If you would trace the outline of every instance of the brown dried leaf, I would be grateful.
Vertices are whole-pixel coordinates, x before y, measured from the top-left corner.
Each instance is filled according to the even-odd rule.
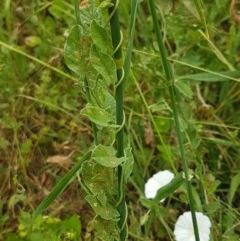
[[[84,0],[80,2],[79,7],[81,9],[85,9],[88,5],[89,4],[88,0]]]
[[[72,151],[69,155],[65,156],[66,155],[56,155],[48,157],[46,161],[47,163],[51,163],[56,164],[60,167],[65,169],[69,169],[69,167],[72,163],[72,159],[71,158],[75,151]]]
[[[148,123],[144,130],[144,136],[145,144],[151,147],[154,147],[155,143],[154,134],[154,132],[152,128],[150,123]]]

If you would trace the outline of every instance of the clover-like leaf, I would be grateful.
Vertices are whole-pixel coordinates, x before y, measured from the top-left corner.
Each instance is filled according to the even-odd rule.
[[[100,107],[91,105],[92,104],[87,104],[85,108],[82,109],[80,113],[85,116],[89,118],[90,120],[96,124],[101,126],[106,127],[108,126],[111,121],[112,123],[113,118],[111,114],[105,110]]]
[[[92,42],[90,36],[86,36],[83,34],[83,30],[81,26],[77,25],[76,25],[71,28],[71,29],[70,33],[66,41],[64,48],[64,55],[65,61],[69,69],[70,69],[82,78],[86,75],[86,73],[90,71],[91,64],[90,61],[89,55],[90,49]]]
[[[106,81],[107,85],[114,84],[117,78],[116,77],[116,66],[112,56],[102,52],[99,47],[97,47],[94,43],[91,48],[90,55],[91,63],[93,67],[103,78]]]
[[[101,204],[96,196],[92,195],[87,195],[85,199],[86,199],[97,215],[101,216],[103,219],[108,220],[118,220],[119,218],[119,214],[117,210],[109,203],[108,202],[104,205]]]
[[[125,161],[126,161],[126,157],[117,158],[116,155],[116,150],[111,146],[104,146],[100,144],[94,148],[92,155],[92,158],[98,163],[103,166],[112,168],[116,167]]]
[[[91,30],[90,28],[91,34],[91,35],[93,42],[102,52],[106,54],[110,54],[110,56],[113,52],[113,49],[110,37],[106,29],[100,26],[96,21],[92,21],[91,26]]]
[[[86,187],[90,190],[91,194],[93,194],[99,198],[101,201],[101,195],[104,193],[108,195],[109,196],[117,196],[117,192],[115,182],[116,182],[113,170],[112,168],[108,168],[101,165],[97,163],[93,160],[90,161],[86,162],[85,162],[82,167],[82,171],[83,181]]]

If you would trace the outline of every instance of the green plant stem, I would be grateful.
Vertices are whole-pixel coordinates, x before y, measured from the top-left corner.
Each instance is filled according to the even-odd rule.
[[[79,0],[74,0],[74,9],[75,13],[76,23],[77,25],[81,25],[81,22],[79,8]]]
[[[10,8],[11,6],[11,0],[5,0],[4,9],[3,8],[3,13],[5,16],[6,21],[6,25],[8,32],[11,32],[11,24],[12,26],[11,19],[12,17]]]
[[[209,38],[209,36],[206,20],[204,14],[203,4],[202,0],[193,0],[193,2],[195,5],[197,9],[201,22],[203,25],[205,29],[205,32]]]
[[[123,103],[123,88],[124,90],[123,83],[124,74],[123,65],[123,61],[121,45],[122,38],[120,28],[119,18],[117,8],[117,0],[112,0],[113,7],[109,8],[109,15],[111,16],[110,23],[113,47],[115,51],[114,54],[114,59],[116,64],[117,70],[116,97],[115,95],[116,101],[116,124],[121,126],[124,120]],[[119,212],[120,216],[119,224],[120,236],[120,241],[125,241],[127,238],[127,223],[126,225],[127,212],[125,200],[124,179],[123,167],[119,164],[118,169],[119,200],[117,208]],[[123,127],[116,133],[116,142],[117,154],[116,152],[117,157],[124,157],[124,148]]]
[[[127,79],[128,79],[130,71],[131,65],[131,59],[133,48],[133,43],[135,30],[136,14],[137,16],[138,2],[140,1],[136,0],[132,0],[131,3],[131,13],[130,26],[129,37],[126,51],[124,61],[124,74],[123,83],[124,87]]]
[[[172,106],[173,114],[175,125],[181,156],[186,181],[186,185],[189,201],[190,208],[192,216],[193,226],[194,230],[195,238],[196,241],[200,241],[198,228],[195,210],[195,207],[193,197],[191,184],[189,178],[188,170],[188,166],[185,154],[183,141],[182,138],[179,121],[177,107],[175,99],[175,94],[174,77],[172,72],[170,63],[167,57],[167,52],[163,42],[163,40],[155,8],[154,1],[152,0],[148,0],[151,14],[153,19],[154,27],[156,32],[157,40],[163,65],[164,70],[166,77],[170,95]]]

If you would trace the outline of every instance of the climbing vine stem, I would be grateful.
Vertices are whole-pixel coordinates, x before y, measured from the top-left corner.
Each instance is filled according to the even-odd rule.
[[[122,126],[124,120],[123,103],[123,79],[124,75],[123,64],[123,58],[121,46],[122,38],[120,27],[117,4],[118,4],[118,1],[112,0],[113,6],[109,10],[109,15],[111,16],[110,23],[112,42],[114,50],[114,59],[116,64],[117,70],[117,79],[115,96],[116,102],[116,124]],[[120,235],[120,241],[125,241],[127,238],[127,226],[126,222],[127,214],[127,210],[125,200],[124,181],[124,177],[123,168],[120,164],[117,171],[118,173],[118,186],[119,200],[117,204],[117,208],[120,215],[119,225]],[[116,134],[116,139],[117,157],[124,157],[124,145],[123,128],[120,128]]]

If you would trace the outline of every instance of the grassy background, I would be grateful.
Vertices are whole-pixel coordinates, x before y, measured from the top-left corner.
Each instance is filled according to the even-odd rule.
[[[0,239],[4,240],[9,233],[16,233],[19,222],[19,216],[22,211],[31,212],[65,173],[68,168],[58,163],[73,151],[72,161],[76,161],[92,144],[92,135],[90,125],[79,113],[85,103],[82,90],[65,65],[63,57],[63,47],[69,30],[75,21],[72,1],[33,1],[25,0],[17,1],[5,0],[0,3],[0,88],[0,180],[2,184],[0,188]],[[207,26],[203,25],[196,9],[191,1],[168,1],[158,0],[159,14],[163,16],[162,28],[166,43],[176,76],[178,93],[178,102],[187,158],[197,177],[193,180],[197,210],[206,212],[212,221],[212,240],[238,240],[240,231],[239,199],[240,142],[239,125],[240,105],[239,71],[239,30],[228,0],[204,1],[204,10]],[[169,104],[168,91],[164,79],[151,18],[145,1],[141,1],[138,12],[132,63],[132,69],[137,81],[131,77],[127,83],[125,93],[126,129],[126,142],[132,146],[135,159],[134,171],[127,187],[127,201],[129,208],[129,226],[130,240],[171,240],[172,229],[178,215],[188,209],[186,191],[183,189],[169,197],[162,206],[152,207],[150,213],[148,205],[143,198],[144,184],[149,177],[160,170],[169,169],[179,172],[182,168]],[[63,220],[79,213],[82,224],[82,237],[86,238],[88,222],[94,215],[91,209],[84,201],[84,192],[76,180],[56,201],[47,212],[53,216]],[[119,8],[124,39],[127,39],[130,2],[120,1]],[[52,163],[49,157],[55,156],[56,163]],[[13,46],[12,50],[4,45]]]

